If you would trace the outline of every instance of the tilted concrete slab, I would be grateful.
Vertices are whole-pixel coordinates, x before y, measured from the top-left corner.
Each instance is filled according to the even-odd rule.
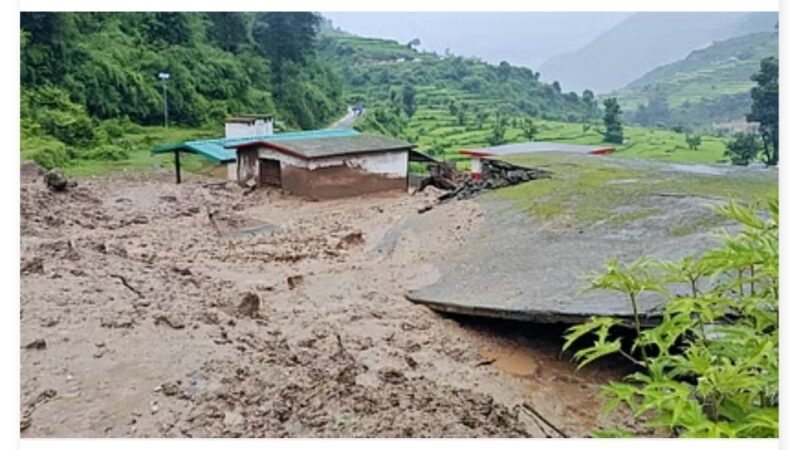
[[[541,197],[519,198],[518,194],[527,192],[524,187],[505,188],[476,198],[485,218],[479,229],[468,236],[468,245],[435,264],[441,276],[434,284],[407,293],[408,300],[445,312],[547,323],[577,323],[595,315],[614,316],[628,318],[632,316],[629,300],[620,294],[604,291],[586,291],[589,275],[601,270],[608,259],[617,258],[626,263],[644,255],[663,260],[676,260],[684,256],[697,255],[715,243],[709,232],[729,226],[708,206],[723,202],[725,198],[769,192],[773,183],[777,194],[777,173],[742,174],[742,186],[731,189],[735,185],[713,177],[732,176],[729,172],[673,170],[667,165],[594,158],[605,162],[591,162],[602,172],[617,170],[624,178],[601,179],[602,184],[609,186],[609,192],[588,191],[580,180],[595,175],[557,171],[553,180],[537,180],[526,184],[555,183],[528,190]],[[592,217],[581,217],[578,211],[565,207],[560,218],[544,218],[527,210],[547,201],[568,201],[585,208],[601,202],[609,207],[608,214]],[[641,298],[640,305],[645,321],[659,317],[663,299],[651,293]],[[696,189],[697,195],[670,191],[688,183],[702,183],[698,186],[688,185],[689,190]],[[584,158],[575,156],[564,162],[563,169],[570,170]],[[688,292],[688,286],[672,286],[676,293]],[[563,190],[573,188],[576,192],[564,194]]]

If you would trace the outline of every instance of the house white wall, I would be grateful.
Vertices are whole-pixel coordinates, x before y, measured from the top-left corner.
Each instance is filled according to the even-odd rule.
[[[234,138],[251,136],[270,135],[274,134],[274,123],[272,118],[255,118],[243,120],[239,118],[226,119],[225,126],[225,138]],[[227,179],[231,181],[237,181],[238,177],[237,171],[238,169],[238,162],[227,163]]]
[[[308,161],[271,149],[263,147],[259,149],[259,158],[277,160],[281,162],[281,166],[287,165],[295,167],[308,168]]]
[[[225,127],[225,138],[232,138],[262,135],[272,135],[274,132],[274,126],[272,118],[265,119],[260,118],[247,121],[239,119],[226,120]]]
[[[268,148],[259,148],[259,158],[277,160],[281,162],[282,168],[286,165],[294,167],[304,168],[312,171],[321,168],[339,166],[344,166],[361,169],[370,173],[380,174],[392,178],[405,178],[408,170],[408,152],[391,152],[336,156],[309,160],[302,159]]]
[[[482,174],[482,158],[473,156],[471,159],[471,175],[473,179],[480,179]]]
[[[227,170],[227,179],[230,181],[236,181],[237,179],[237,166],[238,164],[236,161],[229,163],[226,164]]]
[[[384,153],[373,153],[358,155],[350,155],[316,159],[308,162],[308,168],[311,170],[318,168],[342,165],[353,168],[359,168],[367,172],[379,174],[392,178],[406,178],[408,167],[408,152],[386,152]]]

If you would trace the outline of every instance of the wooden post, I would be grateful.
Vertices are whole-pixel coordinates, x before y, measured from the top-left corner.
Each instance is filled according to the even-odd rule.
[[[179,184],[181,183],[180,160],[180,151],[176,149],[174,153],[175,161],[176,179],[176,183]]]

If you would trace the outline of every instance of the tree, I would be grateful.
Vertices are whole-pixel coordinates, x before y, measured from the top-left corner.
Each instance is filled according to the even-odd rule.
[[[605,114],[603,119],[605,127],[604,138],[606,142],[621,144],[624,139],[622,124],[620,118],[622,111],[615,97],[610,97],[604,101]]]
[[[416,109],[415,96],[415,88],[410,84],[406,84],[403,89],[402,96],[402,100],[404,108],[406,115],[410,118],[414,113]]]
[[[257,14],[253,30],[253,38],[261,53],[271,61],[274,69],[273,74],[278,82],[282,81],[281,68],[286,61],[298,63],[304,63],[309,55],[314,52],[314,42],[321,20],[319,14],[308,12],[267,12]]]
[[[538,129],[534,123],[530,118],[525,118],[523,125],[523,135],[530,141],[534,141],[535,137],[538,132]]]
[[[597,102],[594,95],[593,91],[587,89],[582,92],[581,101],[588,114],[593,114],[597,106]]]
[[[451,99],[448,104],[448,109],[451,116],[456,117],[458,114],[459,108],[457,102],[453,99]]]
[[[691,134],[687,133],[685,136],[685,141],[690,150],[697,151],[702,142],[702,137],[698,134]]]
[[[744,133],[740,132],[735,134],[733,139],[727,143],[727,147],[724,154],[730,159],[732,164],[745,166],[755,159],[758,153],[760,147],[757,136],[752,133]]]
[[[465,125],[467,118],[467,111],[466,106],[462,103],[458,109],[457,116],[457,118],[459,126],[461,126]]]
[[[552,85],[553,89],[555,92],[560,94],[561,92],[561,86],[559,82],[558,81],[554,81]]]
[[[415,38],[413,39],[407,43],[407,47],[409,48],[413,48],[418,46],[421,45],[421,42],[419,38]]]
[[[479,110],[476,115],[476,118],[477,128],[481,130],[485,122],[489,115],[488,111],[483,110]]]
[[[249,43],[250,37],[248,23],[246,14],[239,12],[212,12],[207,14],[211,23],[209,30],[209,37],[218,46],[224,50],[230,52],[236,52],[240,46]]]
[[[182,12],[157,12],[153,14],[153,18],[149,25],[148,34],[153,41],[161,41],[169,45],[185,45],[191,43],[194,38],[192,30],[191,17],[192,13]]]
[[[511,65],[506,61],[501,61],[498,67],[498,73],[500,80],[504,81],[508,80],[509,77],[511,73]]]
[[[502,120],[496,120],[495,124],[493,128],[492,133],[489,138],[490,145],[502,145],[505,141],[505,137],[506,127]]]
[[[779,72],[778,58],[769,57],[761,60],[760,70],[750,78],[758,84],[751,91],[752,104],[751,111],[746,117],[747,122],[757,122],[759,126],[759,131],[763,144],[764,162],[769,165],[777,165],[779,158],[779,86],[778,80]]]

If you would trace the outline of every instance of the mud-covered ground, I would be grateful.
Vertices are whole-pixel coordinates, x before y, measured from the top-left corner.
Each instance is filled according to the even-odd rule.
[[[390,249],[380,245],[394,223],[435,201],[435,193],[412,196],[398,193],[315,203],[267,190],[247,194],[237,186],[212,184],[215,180],[192,177],[177,186],[169,173],[128,175],[82,180],[66,193],[50,193],[34,170],[24,170],[21,182],[21,432],[23,437],[384,436],[408,437],[449,436],[541,437],[558,435],[519,406],[526,401],[569,436],[583,436],[600,423],[597,394],[600,384],[617,373],[601,367],[575,373],[573,365],[559,355],[557,335],[541,339],[528,328],[520,335],[507,323],[496,333],[492,325],[460,322],[406,301],[404,292],[433,282],[439,277],[431,262],[466,244],[463,236],[483,221],[479,208],[469,201],[448,203],[425,213],[439,218],[429,230],[410,230],[394,239]]]

